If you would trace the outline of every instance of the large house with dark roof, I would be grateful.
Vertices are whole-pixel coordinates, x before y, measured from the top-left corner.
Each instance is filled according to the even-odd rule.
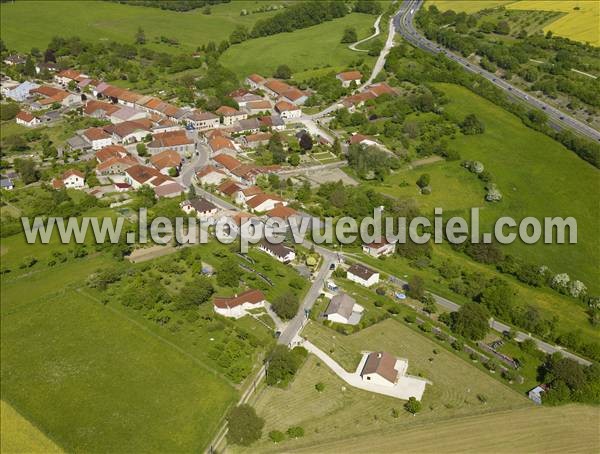
[[[367,267],[360,264],[353,264],[347,271],[347,279],[351,281],[355,282],[366,287],[371,287],[379,282],[379,273]]]
[[[330,301],[324,314],[328,321],[344,324],[356,325],[360,322],[364,309],[362,306],[356,303],[355,299],[346,293],[342,292],[333,296]]]
[[[294,249],[291,248],[280,243],[276,244],[271,243],[264,239],[259,244],[258,248],[263,251],[275,258],[282,263],[288,263],[294,260],[296,256]]]
[[[398,361],[395,357],[388,353],[384,352],[373,352],[368,355],[363,368],[360,373],[362,380],[376,385],[391,386],[395,385],[401,371],[397,370],[396,365]]]

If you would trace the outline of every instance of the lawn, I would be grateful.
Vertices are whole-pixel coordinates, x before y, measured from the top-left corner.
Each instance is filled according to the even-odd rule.
[[[343,440],[319,445],[317,450],[321,453],[337,453],[394,452],[401,446],[403,452],[438,452],[441,445],[446,453],[491,453],[496,454],[522,452],[534,453],[561,452],[578,453],[599,452],[600,446],[597,427],[600,423],[600,411],[597,407],[575,405],[560,407],[532,407],[483,415],[473,416],[438,422],[434,425],[424,425],[399,432],[377,432],[365,436],[347,438]],[[307,447],[290,452],[314,452],[314,447]]]
[[[356,28],[359,39],[370,35],[375,16],[363,14],[353,13],[347,16],[304,29],[251,40],[231,47],[222,55],[220,62],[225,66],[231,69],[241,78],[245,78],[248,74],[257,73],[267,76],[271,76],[277,67],[282,64],[288,65],[294,73],[320,68],[324,66],[344,67],[355,61],[364,58],[366,62],[372,62],[374,58],[349,50],[346,44],[340,44],[344,29],[348,27]],[[306,79],[306,74],[301,76]]]
[[[237,397],[236,391],[193,355],[109,306],[103,306],[75,289],[81,285],[81,279],[97,268],[112,265],[105,259],[90,257],[58,266],[53,269],[2,280],[2,399],[7,401],[22,415],[67,451],[135,452],[198,451],[208,444],[225,410]]]
[[[110,40],[133,44],[136,31],[140,26],[145,30],[149,48],[170,52],[190,52],[211,40],[217,42],[227,39],[238,23],[251,28],[255,21],[271,16],[273,12],[258,13],[240,17],[240,10],[245,9],[251,10],[264,5],[285,3],[281,1],[237,1],[226,4],[212,6],[210,15],[204,15],[201,8],[187,12],[168,11],[157,8],[132,6],[102,1],[68,1],[58,0],[53,2],[43,1],[23,1],[1,4],[1,36],[8,48],[24,52],[35,46],[43,50],[54,36],[80,36],[83,40],[100,41]],[[176,47],[153,43],[154,39],[161,36],[178,39],[180,45]]]
[[[298,425],[305,429],[305,438],[275,446],[265,439],[252,449],[263,451],[286,451],[302,446],[320,447],[321,443],[348,438],[349,433],[356,435],[404,431],[417,425],[469,415],[529,406],[528,400],[423,336],[394,320],[386,320],[351,336],[343,336],[324,326],[311,322],[303,332],[305,336],[348,369],[355,369],[362,350],[384,350],[409,360],[409,374],[421,373],[433,382],[425,391],[422,411],[415,418],[402,409],[403,401],[349,387],[315,358],[311,356],[287,389],[269,388],[259,394],[255,406],[258,412],[266,421],[265,434],[272,430],[285,431],[289,426]],[[320,393],[314,389],[317,382],[325,383],[325,390]],[[478,393],[487,396],[487,404],[482,404],[477,398]],[[392,409],[399,410],[398,418],[392,417]]]
[[[63,452],[54,442],[49,439],[38,429],[14,410],[9,404],[3,400],[1,401],[0,430],[0,451],[4,453],[19,453],[42,454],[59,453]]]
[[[507,5],[507,9],[524,10],[532,10],[555,11],[564,13],[564,15],[551,23],[544,26],[544,32],[551,31],[557,35],[569,38],[576,41],[587,42],[595,46],[600,46],[600,3],[596,1],[578,0],[522,0]]]

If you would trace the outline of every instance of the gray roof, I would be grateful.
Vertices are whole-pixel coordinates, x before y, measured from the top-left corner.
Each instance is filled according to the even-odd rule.
[[[330,302],[325,312],[325,315],[338,314],[344,317],[344,318],[349,319],[353,312],[353,309],[356,302],[351,296],[346,293],[340,293],[331,298]]]
[[[203,198],[195,198],[197,199],[190,200],[190,204],[198,213],[209,212],[217,208],[214,204]]]
[[[69,147],[74,150],[79,149],[83,150],[91,148],[91,145],[81,137],[78,135],[76,135],[67,140],[66,142]]]
[[[359,277],[364,280],[367,280],[373,275],[377,272],[367,267],[360,264],[354,264],[348,269],[348,273],[350,273],[354,275]]]
[[[13,185],[12,179],[3,177],[1,178],[0,179],[0,187],[5,188],[12,187]]]
[[[247,119],[238,121],[239,127],[243,130],[247,130],[260,129],[260,123],[258,119],[256,118],[250,118],[252,119]]]

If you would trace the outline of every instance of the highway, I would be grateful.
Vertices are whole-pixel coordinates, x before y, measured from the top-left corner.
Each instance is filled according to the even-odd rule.
[[[422,50],[436,54],[443,53],[448,58],[460,65],[466,70],[479,75],[507,93],[512,99],[522,102],[541,110],[547,115],[549,124],[554,128],[559,130],[568,128],[595,141],[600,141],[600,132],[586,124],[568,115],[539,99],[521,90],[495,75],[472,63],[460,55],[454,53],[429,40],[419,33],[415,27],[413,21],[415,15],[423,3],[423,0],[405,0],[398,14],[394,16],[394,27],[406,40]]]

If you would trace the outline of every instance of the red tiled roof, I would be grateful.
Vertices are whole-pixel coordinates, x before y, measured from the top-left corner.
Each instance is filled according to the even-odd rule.
[[[111,137],[102,127],[94,127],[86,130],[85,130],[83,134],[87,139],[92,141],[97,140],[107,139]]]
[[[264,84],[264,86],[273,92],[274,92],[280,95],[291,88],[287,83],[277,80],[270,80]]]
[[[238,184],[231,180],[226,180],[217,187],[217,190],[222,193],[230,196],[241,189],[241,188]]]
[[[286,98],[292,100],[290,101],[295,101],[304,96],[306,96],[306,94],[300,90],[294,87],[290,88],[292,89],[287,90],[281,94]]]
[[[187,137],[186,132],[181,130],[179,131],[172,131],[155,134],[153,136],[153,141],[147,146],[150,148],[157,148],[174,147],[176,146],[193,144],[193,141]]]
[[[119,145],[109,145],[96,152],[95,155],[96,159],[100,162],[103,162],[111,158],[124,156],[129,154],[123,146]]]
[[[250,74],[252,75],[248,76],[248,79],[258,84],[259,84],[265,81],[265,78],[257,74]]]
[[[222,153],[212,157],[212,159],[219,164],[231,171],[236,168],[242,165],[240,161],[233,157],[226,154]]]
[[[159,170],[166,168],[172,168],[176,167],[180,165],[182,160],[180,154],[173,150],[165,150],[151,157],[150,160],[153,166]]]
[[[63,180],[73,175],[77,176],[81,178],[84,178],[84,174],[80,171],[76,169],[69,169],[63,173],[62,178]]]
[[[289,102],[285,101],[279,101],[279,102],[275,104],[275,108],[278,112],[289,111],[299,110],[299,107]]]
[[[233,297],[214,297],[213,302],[214,306],[223,309],[236,307],[241,305],[245,303],[256,304],[261,302],[265,300],[265,296],[261,290],[251,289]]]
[[[337,77],[345,81],[349,81],[360,80],[362,77],[362,73],[359,71],[348,71],[346,72],[342,72],[338,74],[337,73]]]
[[[31,113],[24,111],[19,111],[17,115],[16,114],[16,118],[29,123],[30,122],[35,118]]]
[[[236,109],[229,106],[221,106],[214,112],[218,115],[226,117],[230,116],[234,116],[243,115],[243,112],[241,112]]]
[[[225,173],[211,165],[205,165],[200,171],[196,173],[197,178],[201,178],[212,173],[218,173],[222,175],[226,175]]]
[[[215,152],[219,151],[223,149],[228,149],[235,150],[234,143],[229,139],[222,136],[216,135],[209,140],[209,145],[212,151]]]
[[[269,200],[273,200],[279,202],[284,202],[282,201],[284,200],[277,196],[263,193],[264,194],[259,194],[252,198],[246,202],[250,207],[255,208],[262,204],[264,202]]]
[[[266,213],[268,217],[275,217],[283,219],[287,219],[298,214],[297,211],[282,204],[278,204],[276,207]]]

